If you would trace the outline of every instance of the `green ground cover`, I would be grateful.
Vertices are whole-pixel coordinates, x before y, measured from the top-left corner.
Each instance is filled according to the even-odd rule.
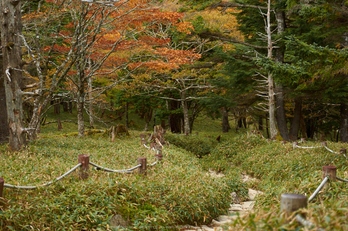
[[[347,161],[343,156],[331,153],[323,148],[313,149],[293,149],[292,143],[283,144],[277,141],[269,141],[245,130],[238,133],[232,131],[222,136],[220,120],[211,120],[203,116],[198,118],[193,134],[189,137],[170,133],[165,136],[170,145],[163,148],[164,159],[161,163],[149,168],[146,178],[133,174],[108,173],[90,168],[89,180],[80,180],[76,172],[53,185],[33,190],[4,189],[4,197],[0,203],[0,230],[117,230],[110,225],[110,221],[115,214],[120,214],[128,221],[128,230],[176,230],[185,224],[197,225],[208,224],[219,215],[226,214],[231,201],[230,192],[237,192],[242,201],[247,197],[247,188],[259,189],[265,193],[257,198],[255,211],[247,216],[239,218],[227,228],[234,230],[306,230],[295,222],[285,220],[280,212],[280,197],[282,193],[296,193],[310,196],[322,181],[322,165],[337,165],[337,176],[348,179]],[[107,134],[95,133],[80,139],[76,136],[76,124],[64,122],[62,131],[57,131],[57,123],[44,126],[38,140],[29,144],[27,149],[17,153],[9,153],[6,145],[0,146],[1,175],[7,183],[15,185],[38,185],[53,180],[77,164],[77,155],[88,154],[92,162],[113,169],[124,169],[137,165],[137,157],[147,157],[149,163],[155,162],[154,152],[140,145],[141,121],[135,118],[138,130],[131,130],[129,136],[119,136],[113,144]],[[348,184],[343,182],[332,182],[329,188],[322,191],[304,211],[311,222],[327,230],[348,230],[348,201]],[[328,147],[336,151],[347,148],[346,144],[328,142]],[[225,174],[224,178],[213,178],[206,173],[211,169]],[[258,179],[247,183],[242,183],[240,174],[247,174]],[[319,145],[318,142],[309,142],[300,145],[312,146]],[[221,134],[221,141],[215,140]],[[50,116],[51,121],[57,119]]]

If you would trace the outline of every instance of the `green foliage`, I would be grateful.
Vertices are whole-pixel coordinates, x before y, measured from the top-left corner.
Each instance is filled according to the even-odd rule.
[[[203,170],[199,161],[193,154],[172,145],[164,148],[164,159],[162,163],[149,168],[147,177],[143,178],[135,174],[128,174],[108,173],[90,168],[89,180],[81,181],[75,173],[50,186],[28,191],[13,189],[5,189],[4,194],[5,199],[1,205],[0,214],[1,219],[0,226],[2,230],[28,230],[32,229],[49,230],[109,230],[109,221],[114,214],[121,214],[128,222],[131,230],[171,230],[179,225],[210,223],[212,219],[226,212],[230,201],[230,192],[235,191],[247,193],[236,174],[230,177],[221,179],[211,177]],[[7,183],[17,185],[38,185],[55,179],[75,165],[79,154],[90,154],[90,161],[109,168],[118,169],[124,169],[136,165],[136,158],[140,156],[147,157],[150,164],[154,161],[154,153],[139,145],[139,133],[131,130],[131,137],[118,138],[114,144],[106,137],[91,135],[82,139],[61,135],[42,138],[30,143],[29,148],[13,155],[2,146],[0,160],[3,164],[0,174]]]
[[[188,136],[175,134],[167,134],[165,137],[166,139],[169,143],[186,150],[194,154],[198,157],[200,158],[204,156],[209,154],[214,146],[218,143],[215,138],[196,136],[198,135],[192,135]]]

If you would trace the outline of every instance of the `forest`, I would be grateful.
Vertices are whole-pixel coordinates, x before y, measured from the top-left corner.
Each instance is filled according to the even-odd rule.
[[[248,187],[265,192],[255,208],[264,210],[259,215],[236,221],[231,229],[271,230],[275,229],[296,230],[299,226],[268,214],[277,210],[271,202],[279,202],[279,194],[289,189],[295,192],[309,194],[316,184],[307,180],[296,182],[302,175],[317,181],[321,176],[317,169],[323,165],[337,165],[338,170],[347,175],[346,156],[331,156],[322,151],[296,150],[294,145],[294,158],[290,160],[278,153],[291,153],[290,142],[306,142],[315,146],[316,142],[325,142],[326,148],[344,149],[348,139],[348,0],[342,0],[111,0],[0,0],[1,47],[0,56],[0,161],[6,162],[0,171],[0,177],[19,185],[31,185],[50,180],[69,169],[67,163],[75,162],[75,155],[89,154],[103,164],[110,164],[125,168],[134,164],[135,154],[153,158],[150,147],[145,151],[139,148],[139,143],[146,147],[152,141],[163,147],[163,161],[159,167],[151,169],[147,182],[132,174],[115,178],[93,170],[90,179],[77,186],[79,177],[75,176],[54,187],[30,191],[25,195],[18,189],[6,189],[2,200],[0,191],[0,228],[7,230],[60,230],[62,222],[71,230],[109,230],[110,220],[117,213],[125,217],[132,230],[171,230],[178,225],[207,225],[228,210],[229,194],[235,191],[242,201],[246,200]],[[342,204],[328,206],[326,202],[337,198],[343,204],[346,190],[339,191],[336,183],[334,189],[323,194],[316,202],[326,200],[318,207],[323,217],[316,215],[314,206],[309,208],[306,215],[319,226],[326,228],[348,227],[344,220],[347,210],[341,210]],[[237,177],[244,174],[257,178],[256,182],[246,183]],[[206,172],[223,173],[223,179],[211,179]],[[101,180],[97,194],[90,188],[94,181]],[[192,203],[191,207],[180,201],[182,197]],[[199,179],[201,185],[184,184]],[[83,204],[87,196],[91,212]],[[156,137],[159,128],[167,131]],[[171,186],[171,180],[179,180],[178,184]],[[29,211],[20,213],[21,207],[25,207]]]
[[[2,1],[2,20],[1,39],[2,43],[1,68],[1,107],[8,110],[1,110],[1,140],[9,140],[11,149],[18,150],[29,140],[35,140],[48,109],[62,104],[65,111],[74,105],[78,112],[77,118],[79,137],[83,137],[85,128],[83,117],[89,115],[89,126],[93,126],[95,120],[109,121],[128,116],[129,112],[137,112],[149,124],[153,117],[163,126],[167,120],[171,131],[177,133],[191,134],[196,116],[203,112],[215,117],[223,118],[222,132],[228,132],[233,119],[239,128],[254,124],[255,130],[266,130],[268,138],[288,141],[300,138],[319,139],[348,142],[347,75],[347,3],[343,1],[250,1],[231,2],[209,1],[42,1]],[[131,122],[126,119],[125,127]]]

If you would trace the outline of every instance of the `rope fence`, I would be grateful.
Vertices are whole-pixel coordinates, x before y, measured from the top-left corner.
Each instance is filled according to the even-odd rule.
[[[340,178],[336,176],[337,168],[334,166],[323,166],[323,179],[319,186],[318,187],[311,196],[310,196],[307,201],[307,196],[299,194],[282,194],[281,197],[281,211],[285,213],[286,217],[293,213],[297,211],[296,217],[296,221],[308,228],[317,228],[315,229],[320,231],[325,230],[319,227],[316,227],[316,225],[302,217],[301,214],[299,214],[298,210],[302,208],[307,208],[307,204],[313,200],[324,187],[327,188],[328,186],[328,182],[330,181],[334,181],[339,180],[348,183],[348,180]]]
[[[10,188],[23,189],[35,189],[41,187],[45,187],[50,185],[62,179],[70,174],[74,171],[81,166],[81,163],[78,163],[77,165],[64,174],[54,180],[44,184],[37,186],[18,186],[4,183],[4,187]]]
[[[163,159],[162,152],[162,145],[158,145],[151,143],[150,148],[144,143],[142,138],[142,145],[149,149],[156,151],[155,158],[156,159],[152,164],[147,164],[147,158],[143,157],[137,157],[137,165],[128,169],[110,169],[89,161],[89,155],[78,155],[78,164],[62,175],[53,180],[38,186],[22,186],[9,184],[5,183],[4,179],[0,177],[0,197],[3,197],[3,188],[26,189],[35,189],[48,186],[59,181],[73,172],[79,168],[79,177],[83,180],[88,179],[89,175],[89,165],[94,166],[96,170],[102,170],[107,172],[120,173],[133,173],[138,168],[138,174],[143,175],[147,175],[147,167],[151,167],[156,165]]]
[[[321,142],[321,145],[319,146],[315,146],[309,147],[301,146],[297,145],[301,142],[306,142],[302,138],[300,142],[293,142],[293,148],[296,149],[294,148],[308,149],[323,148],[323,147],[330,152],[335,154],[339,154],[343,155],[346,159],[348,159],[346,155],[347,152],[346,149],[341,149],[340,152],[338,152],[334,151],[327,147],[327,142]]]

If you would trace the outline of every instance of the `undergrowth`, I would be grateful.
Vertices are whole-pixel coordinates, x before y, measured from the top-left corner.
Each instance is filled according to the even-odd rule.
[[[192,153],[171,145],[164,148],[164,159],[161,163],[149,168],[147,176],[143,177],[136,174],[130,174],[108,173],[90,168],[89,180],[81,181],[75,173],[50,186],[32,190],[25,190],[5,188],[0,213],[1,220],[0,224],[1,230],[113,230],[110,226],[110,218],[116,214],[121,214],[128,222],[130,230],[176,230],[178,226],[183,225],[208,224],[216,217],[227,212],[230,201],[230,193],[234,191],[247,193],[237,174],[233,177],[227,178],[213,178],[203,169],[198,159]],[[154,152],[140,145],[139,132],[133,131],[129,137],[119,137],[113,144],[108,137],[93,135],[81,139],[71,136],[49,136],[30,143],[26,150],[16,153],[9,153],[2,145],[0,160],[3,164],[0,175],[5,179],[5,183],[16,185],[39,185],[55,179],[77,164],[77,158],[79,154],[89,154],[91,162],[113,169],[124,169],[137,165],[137,157],[147,157],[149,163],[155,162]]]
[[[216,146],[210,155],[205,156],[202,160],[202,164],[204,169],[212,168],[210,163],[214,163],[214,170],[226,173],[235,168],[239,168],[245,173],[258,179],[251,182],[248,186],[265,192],[256,200],[256,211],[245,217],[237,219],[234,223],[229,226],[229,230],[306,230],[290,217],[289,220],[285,220],[280,211],[280,198],[283,193],[293,193],[305,195],[308,197],[314,192],[321,182],[323,177],[322,167],[328,165],[333,165],[337,167],[337,175],[342,178],[348,179],[348,171],[347,160],[344,156],[330,152],[322,147],[313,149],[293,149],[292,143],[283,144],[277,141],[270,141],[256,135],[244,134],[233,139],[227,140]],[[309,203],[308,207],[304,212],[309,220],[318,227],[328,230],[348,230],[348,223],[346,218],[348,215],[348,187],[347,183],[338,181],[332,182],[328,188],[321,191],[313,201]],[[328,147],[338,152],[343,148],[347,148],[347,144],[328,142]],[[300,145],[312,147],[321,145],[319,142],[307,142]]]

